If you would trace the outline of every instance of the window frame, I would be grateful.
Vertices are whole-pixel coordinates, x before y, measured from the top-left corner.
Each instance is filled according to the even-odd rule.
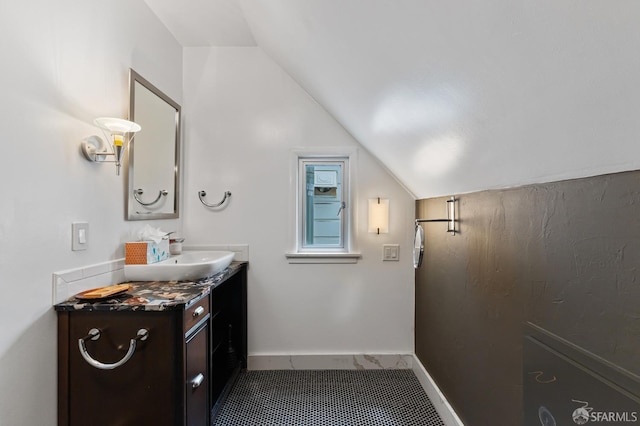
[[[361,256],[357,249],[355,236],[357,211],[356,196],[356,178],[357,148],[340,148],[302,149],[296,149],[292,151],[291,160],[291,211],[293,216],[290,222],[294,224],[291,230],[292,249],[285,253],[289,263],[356,263]],[[346,205],[345,210],[341,212],[342,218],[342,247],[304,247],[305,223],[306,173],[305,164],[309,163],[336,162],[344,162],[342,189],[343,199]]]

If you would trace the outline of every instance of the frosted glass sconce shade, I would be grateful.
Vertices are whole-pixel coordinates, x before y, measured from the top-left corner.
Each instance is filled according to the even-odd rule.
[[[107,130],[113,134],[124,134],[129,132],[133,133],[137,132],[141,130],[141,126],[134,122],[122,119],[116,118],[101,117],[95,119],[94,122],[96,125],[102,129]]]
[[[374,198],[376,199],[368,199],[368,232],[380,234],[381,233],[389,233],[389,199]]]
[[[94,120],[94,124],[98,127],[102,129],[109,144],[105,143],[100,137],[94,135],[87,138],[82,142],[81,147],[82,152],[87,160],[94,162],[115,162],[116,166],[116,174],[119,175],[121,163],[121,159],[127,134],[137,132],[141,130],[141,126],[134,122],[122,119],[116,118],[101,117]],[[107,161],[105,156],[114,156],[114,161]]]

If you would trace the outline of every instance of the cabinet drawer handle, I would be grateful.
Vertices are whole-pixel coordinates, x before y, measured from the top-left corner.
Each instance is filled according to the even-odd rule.
[[[201,315],[205,312],[205,308],[202,306],[198,306],[194,311],[192,315],[195,318]]]
[[[201,373],[199,373],[195,378],[191,380],[192,388],[192,389],[196,389],[197,388],[201,385],[204,380],[204,375]]]
[[[79,349],[82,356],[88,364],[96,368],[104,370],[109,370],[114,369],[126,363],[133,355],[136,349],[137,340],[145,341],[149,335],[149,331],[143,328],[139,329],[135,338],[131,339],[128,351],[122,359],[112,364],[103,363],[94,359],[87,351],[85,343],[86,340],[91,340],[95,341],[99,339],[102,332],[98,329],[94,328],[90,330],[88,335],[78,340]]]

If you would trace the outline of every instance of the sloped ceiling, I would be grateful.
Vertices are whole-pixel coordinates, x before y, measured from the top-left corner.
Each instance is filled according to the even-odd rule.
[[[593,0],[491,1],[393,0],[232,0],[177,2],[166,0],[145,0],[184,46],[249,45],[255,41],[322,105],[365,147],[375,155],[418,198],[422,198],[599,174],[640,168],[640,1],[622,0],[613,3]],[[215,26],[236,41],[230,42],[212,32]]]
[[[236,0],[187,0],[183,1],[169,0],[143,0],[147,4],[174,36],[182,46],[257,46],[251,31],[248,27],[242,11]]]

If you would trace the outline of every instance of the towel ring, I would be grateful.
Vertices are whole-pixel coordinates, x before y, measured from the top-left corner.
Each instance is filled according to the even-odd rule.
[[[136,201],[140,204],[144,206],[148,206],[152,205],[156,203],[160,200],[162,196],[164,196],[168,195],[168,191],[164,190],[160,190],[158,195],[156,199],[150,202],[143,202],[138,196],[138,195],[142,195],[144,192],[142,188],[140,188],[133,191],[133,195]]]
[[[206,191],[202,190],[198,192],[199,200],[200,198],[201,203],[207,207],[215,208],[220,206],[226,202],[228,198],[232,195],[230,191],[225,191],[223,199],[218,203],[216,204],[210,204],[206,202],[203,198],[207,195]]]

